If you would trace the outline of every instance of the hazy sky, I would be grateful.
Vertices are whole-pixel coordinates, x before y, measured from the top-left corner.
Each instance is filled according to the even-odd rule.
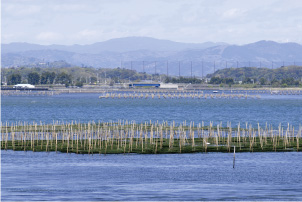
[[[24,42],[42,44],[89,44],[110,39],[131,36],[145,36],[176,41],[197,43],[209,41],[218,42],[225,42],[235,44],[244,44],[261,40],[273,40],[279,42],[295,42],[302,43],[302,0],[2,0],[2,16],[1,20],[2,28],[1,38],[3,43],[18,42]]]

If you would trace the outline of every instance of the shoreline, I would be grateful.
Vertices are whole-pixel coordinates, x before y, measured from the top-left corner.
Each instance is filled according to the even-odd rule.
[[[48,90],[42,90],[44,91],[37,90],[31,91],[33,90],[20,90],[16,89],[14,90],[1,90],[1,95],[5,96],[16,95],[29,96],[33,95],[42,96],[50,96],[64,94],[94,94],[117,93],[151,93],[155,94],[160,93],[177,94],[196,93],[200,93],[204,91],[208,92],[207,91],[213,91],[213,95],[219,95],[225,91],[229,94],[229,92],[234,95],[240,94],[244,94],[244,95],[248,94],[259,95],[265,94],[276,95],[302,95],[302,88],[218,88],[220,87],[189,89],[183,89],[179,90],[175,89],[167,89],[145,88],[105,88],[95,87],[73,88],[60,88],[54,87],[56,88],[48,88]]]

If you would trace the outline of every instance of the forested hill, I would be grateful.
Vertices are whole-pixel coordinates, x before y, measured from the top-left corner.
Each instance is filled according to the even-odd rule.
[[[285,66],[287,67],[282,67],[274,69],[264,68],[251,67],[233,68],[228,68],[217,70],[215,73],[206,75],[209,78],[213,77],[228,78],[232,78],[236,80],[243,80],[246,78],[253,78],[258,80],[262,78],[269,80],[277,79],[278,80],[289,78],[293,78],[296,80],[300,80],[302,77],[302,66]]]

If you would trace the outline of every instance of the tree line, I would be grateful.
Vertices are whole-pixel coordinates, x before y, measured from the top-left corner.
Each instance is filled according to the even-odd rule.
[[[121,68],[116,68],[112,69],[108,68],[98,68],[76,67],[56,68],[52,67],[46,68],[32,67],[2,68],[1,71],[2,82],[5,81],[9,85],[13,85],[23,83],[28,83],[34,85],[43,84],[41,85],[63,84],[67,87],[73,85],[80,87],[84,84],[90,84],[105,83],[110,84],[128,82],[137,82],[142,80],[163,81],[167,83],[190,83],[194,84],[205,83],[209,80],[210,84],[228,85],[241,84],[267,85],[279,87],[296,86],[302,85],[302,66],[291,66],[289,67],[283,67],[275,69],[246,67],[244,68],[229,68],[218,70],[213,74],[208,74],[207,79],[203,79],[192,77],[173,77],[162,74],[147,74],[144,72],[137,72],[136,70],[132,70]]]
[[[270,81],[265,78],[261,77],[260,79],[254,78],[245,78],[241,81],[234,81],[234,79],[232,78],[228,78],[212,77],[209,83],[212,84],[226,84],[230,86],[234,84],[247,84],[266,85],[270,85],[274,87],[283,87],[294,86],[298,86],[302,85],[302,82],[291,77],[292,78],[284,78],[280,80],[277,80],[275,77],[274,79]]]
[[[178,77],[166,77],[165,82],[166,83],[185,83],[198,84],[203,83],[205,82],[201,79],[199,79],[194,77],[192,78],[182,77],[176,78]]]
[[[64,72],[57,74],[54,72],[49,72],[47,71],[40,74],[37,72],[32,72],[27,75],[27,83],[34,85],[45,84],[63,84],[68,85],[72,83],[72,76]],[[22,83],[22,77],[20,73],[12,73],[14,74],[10,74],[7,78],[7,85],[14,85]]]
[[[208,78],[211,78],[210,83],[213,84],[226,84],[230,85],[235,84],[247,84],[264,85],[268,85],[276,87],[298,86],[302,85],[302,66],[291,66],[287,67],[282,67],[274,69],[262,68],[249,67],[237,68],[227,68],[219,70],[212,74],[207,75]]]
[[[121,68],[117,68],[111,69],[107,68],[103,68],[95,69],[97,68],[78,67],[56,68],[50,68],[28,67],[21,67],[17,68],[5,68],[1,69],[1,73],[2,81],[6,81],[8,85],[13,85],[23,83],[28,83],[33,85],[46,84],[52,85],[53,84],[65,84],[66,86],[73,85],[81,87],[84,84],[94,84],[104,82],[113,83],[144,80],[153,79],[159,79],[161,75],[157,74],[151,75],[143,72],[139,72],[132,70]]]

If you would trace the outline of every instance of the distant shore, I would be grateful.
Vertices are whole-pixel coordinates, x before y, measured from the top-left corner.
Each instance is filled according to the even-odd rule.
[[[179,89],[151,88],[139,88],[141,87],[133,88],[126,88],[124,84],[118,84],[113,86],[107,85],[85,85],[81,88],[75,87],[69,87],[67,88],[61,85],[43,85],[37,86],[37,88],[33,90],[31,89],[25,90],[15,89],[7,87],[2,87],[1,94],[5,95],[12,91],[17,92],[26,91],[50,91],[55,94],[66,93],[101,93],[117,91],[124,92],[124,91],[131,92],[172,92],[181,92],[204,91],[211,90],[214,91],[231,91],[235,93],[237,91],[241,91],[257,93],[265,93],[263,92],[269,93],[274,92],[272,93],[281,92],[297,92],[302,93],[302,88],[300,87],[285,88],[275,87],[248,88],[240,87],[222,87],[210,85],[198,84],[191,84],[190,86],[183,84],[179,84]],[[50,93],[44,93],[46,94],[52,94]]]

